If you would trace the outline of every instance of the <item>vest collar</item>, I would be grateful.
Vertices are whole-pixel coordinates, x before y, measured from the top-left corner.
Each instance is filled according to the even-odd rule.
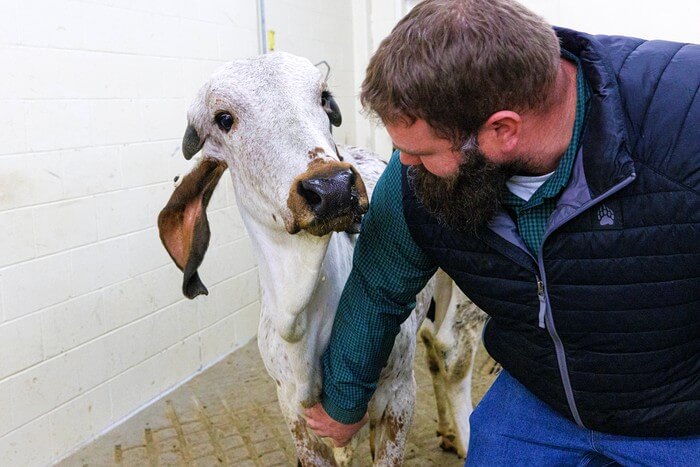
[[[607,51],[594,36],[563,28],[554,28],[560,40],[562,48],[578,57],[586,79],[591,89],[591,97],[582,141],[583,155],[583,168],[591,198],[596,198],[627,178],[634,174],[634,165],[628,149],[628,129],[617,80],[611,64],[607,58]]]

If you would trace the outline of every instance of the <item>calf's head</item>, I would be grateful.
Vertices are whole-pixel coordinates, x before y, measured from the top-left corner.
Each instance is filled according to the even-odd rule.
[[[188,123],[182,143],[183,154],[188,160],[201,151],[201,161],[182,181],[159,216],[159,227],[161,239],[175,262],[185,274],[183,293],[190,298],[207,291],[196,274],[210,238],[205,206],[226,166],[230,169],[238,205],[245,220],[267,229],[301,235],[325,236],[334,231],[353,231],[368,206],[367,192],[360,176],[353,166],[342,160],[331,134],[331,125],[339,126],[342,119],[340,111],[319,70],[306,59],[283,53],[274,53],[252,59],[233,62],[218,70],[200,90],[188,113]]]

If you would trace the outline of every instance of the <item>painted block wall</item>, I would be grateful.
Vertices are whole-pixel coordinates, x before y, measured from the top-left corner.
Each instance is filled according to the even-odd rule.
[[[154,221],[174,189],[173,178],[192,167],[180,154],[180,141],[186,125],[186,110],[199,87],[218,66],[232,59],[258,55],[259,47],[257,0],[152,1],[114,0],[16,0],[0,2],[0,62],[4,64],[0,77],[0,465],[44,465],[63,456],[251,339],[257,330],[260,303],[257,270],[251,248],[236,207],[230,179],[224,175],[208,209],[213,238],[200,273],[211,294],[189,302],[181,294],[182,276],[160,244]],[[341,104],[352,100],[352,39],[349,4],[342,1],[268,1],[271,24],[278,28],[279,49],[332,63],[332,85]],[[351,142],[354,126],[351,112],[336,135],[342,142]],[[343,32],[335,42],[326,39],[339,30]]]
[[[526,6],[547,19],[550,23],[594,34],[622,35],[650,39],[659,39],[683,42],[700,43],[700,30],[697,26],[697,20],[700,16],[700,3],[694,0],[668,0],[663,2],[656,0],[619,0],[615,1],[597,0],[590,0],[584,3],[573,0],[519,0]]]
[[[353,78],[357,97],[354,102],[356,137],[359,145],[370,149],[388,160],[392,151],[392,142],[382,124],[375,119],[366,117],[359,100],[359,96],[366,69],[370,59],[383,39],[389,34],[398,21],[416,2],[415,0],[352,0],[353,27],[354,33],[354,71]]]
[[[0,2],[0,63],[0,237],[0,465],[47,465],[256,335],[259,304],[257,271],[248,239],[236,210],[230,179],[224,176],[209,208],[213,237],[201,274],[210,289],[210,296],[191,301],[183,299],[180,289],[182,277],[160,244],[154,220],[173,190],[173,176],[189,169],[179,150],[188,105],[203,81],[224,61],[258,54],[257,8],[254,0],[183,2],[32,0]]]
[[[356,144],[354,108],[357,97],[353,75],[354,68],[352,6],[349,0],[265,0],[266,28],[275,32],[274,50],[289,52],[306,57],[315,64],[325,60],[331,67],[328,83],[341,110],[343,121],[341,126],[333,129],[334,138],[338,144]],[[323,66],[318,67],[325,74],[327,69]]]

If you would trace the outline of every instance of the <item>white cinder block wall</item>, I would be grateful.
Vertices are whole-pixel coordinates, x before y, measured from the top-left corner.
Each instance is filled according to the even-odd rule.
[[[189,167],[178,151],[188,105],[197,88],[222,61],[258,53],[256,2],[207,1],[186,9],[184,2],[76,1],[44,1],[1,2],[0,61],[4,64],[0,80],[0,465],[47,464],[127,415],[254,335],[259,305],[256,271],[248,241],[237,215],[229,179],[218,190],[210,206],[213,235],[209,258],[201,273],[210,286],[211,296],[192,302],[183,300],[180,290],[181,276],[160,244],[154,222],[171,192],[173,176]]]
[[[238,215],[229,178],[223,177],[208,209],[213,239],[200,273],[211,294],[189,302],[180,295],[182,277],[159,242],[155,220],[173,190],[173,177],[189,168],[179,149],[188,105],[201,85],[222,62],[259,53],[257,0],[148,1],[116,0],[16,0],[0,2],[0,64],[0,260],[0,465],[42,465],[58,459],[256,335],[259,304],[257,270],[248,239]],[[332,63],[334,86],[342,106],[353,99],[351,43],[350,4],[342,1],[295,1],[268,3],[271,24],[277,29],[278,48]],[[338,138],[348,141],[355,125],[350,111]],[[327,38],[340,29],[344,34],[328,42]],[[321,23],[311,18],[323,14]]]
[[[274,50],[284,51],[307,57],[315,64],[324,60],[330,65],[329,86],[341,110],[343,121],[341,126],[332,130],[336,142],[344,144],[355,144],[355,118],[354,111],[358,93],[353,82],[353,43],[352,2],[345,0],[265,0],[266,29],[274,32]],[[328,69],[320,65],[320,70],[325,74]]]

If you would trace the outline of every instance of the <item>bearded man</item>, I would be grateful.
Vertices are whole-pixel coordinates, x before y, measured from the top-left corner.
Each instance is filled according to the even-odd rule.
[[[330,342],[323,358],[323,402],[307,411],[307,421],[316,432],[342,445],[362,424],[365,411],[402,321],[410,314],[416,295],[439,266],[490,318],[483,333],[485,347],[504,370],[472,415],[467,465],[596,465],[687,465],[700,463],[700,115],[700,46],[613,36],[597,36],[554,28],[513,0],[425,0],[401,20],[370,61],[361,97],[364,106],[383,120],[397,150],[376,189],[355,252],[353,269],[340,302]]]

